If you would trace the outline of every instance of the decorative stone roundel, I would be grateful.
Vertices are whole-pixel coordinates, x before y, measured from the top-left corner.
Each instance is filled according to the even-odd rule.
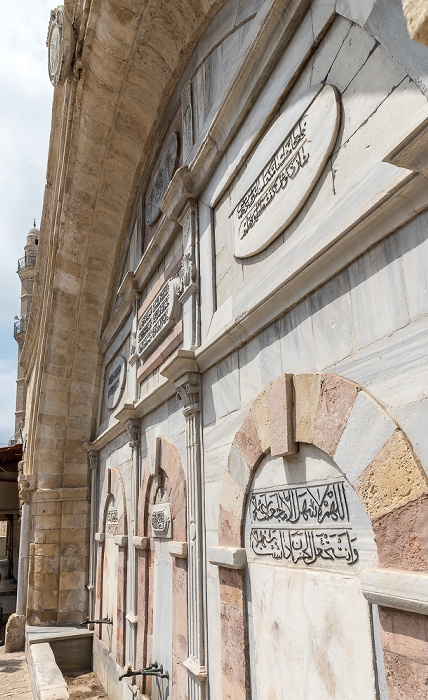
[[[116,407],[122,395],[125,383],[126,375],[126,361],[123,356],[119,356],[112,364],[108,375],[107,376],[105,384],[105,401],[107,409],[112,409]]]
[[[178,134],[174,132],[167,140],[162,150],[155,167],[147,192],[145,200],[145,221],[146,225],[153,225],[161,213],[160,205],[176,168],[178,159],[179,149],[179,139]]]
[[[72,24],[67,15],[63,6],[58,6],[56,9],[51,11],[47,40],[48,54],[48,65],[49,77],[52,84],[59,87],[63,84],[69,72],[74,52],[75,44],[75,36]]]
[[[266,248],[295,218],[305,203],[318,180],[333,149],[337,136],[340,118],[339,94],[335,87],[328,85],[317,85],[303,92],[278,118],[261,141],[251,157],[233,195],[230,223],[233,228],[234,255],[238,257],[249,257]]]

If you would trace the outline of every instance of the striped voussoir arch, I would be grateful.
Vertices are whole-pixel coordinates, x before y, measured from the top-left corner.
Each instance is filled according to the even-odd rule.
[[[417,525],[428,521],[428,479],[405,434],[375,399],[358,384],[334,374],[283,374],[271,381],[253,402],[232,444],[224,474],[220,501],[219,524],[219,547],[240,548],[245,547],[243,529],[246,500],[254,474],[265,455],[286,456],[296,452],[299,441],[315,445],[331,457],[358,494],[371,520],[377,544],[379,567],[428,572],[428,550],[424,529]],[[244,570],[219,566],[222,643],[222,697],[243,700],[249,697],[249,665],[235,663],[247,646]]]

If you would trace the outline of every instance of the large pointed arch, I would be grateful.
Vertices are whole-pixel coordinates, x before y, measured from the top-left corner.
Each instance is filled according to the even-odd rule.
[[[264,456],[270,452],[274,456],[285,456],[296,451],[298,441],[316,445],[332,458],[358,494],[371,520],[377,545],[379,562],[381,567],[428,572],[428,551],[424,537],[416,524],[428,518],[428,479],[405,434],[375,399],[358,384],[333,374],[306,374],[302,375],[282,375],[271,381],[253,402],[232,444],[224,474],[220,502],[219,527],[219,546],[234,549],[244,548],[243,525],[246,499],[254,475]],[[246,638],[245,587],[243,570],[219,567],[221,611],[223,698],[248,699],[249,677],[248,662],[236,665],[232,660],[242,656],[242,650],[247,648]]]

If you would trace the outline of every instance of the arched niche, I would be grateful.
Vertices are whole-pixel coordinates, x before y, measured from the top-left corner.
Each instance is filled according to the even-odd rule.
[[[359,575],[363,568],[377,566],[377,554],[371,522],[357,494],[332,459],[318,447],[302,443],[297,453],[284,457],[266,455],[255,472],[246,503],[244,540],[248,566],[246,570],[246,605],[252,697],[261,700],[273,697],[277,700],[310,698],[347,697],[352,688],[352,700],[376,700],[376,665],[373,657],[371,608],[362,593]]]
[[[314,587],[338,570],[337,579],[355,579],[354,586],[359,587],[357,579],[362,569],[375,563],[374,539],[377,547],[377,559],[380,567],[417,571],[421,569],[421,553],[425,548],[416,524],[426,514],[428,485],[426,476],[405,435],[385,411],[361,386],[333,374],[319,375],[282,375],[268,384],[255,400],[233,441],[224,475],[220,501],[218,562],[219,567],[222,647],[222,698],[247,699],[252,696],[263,698],[263,691],[257,696],[257,677],[252,679],[250,670],[249,629],[254,613],[249,596],[249,571],[254,563],[250,551],[248,566],[243,565],[245,549],[250,549],[251,499],[254,494],[268,489],[269,480],[274,490],[282,486],[284,491],[300,484],[342,483],[354,516],[348,524],[353,533],[346,546],[351,549],[360,547],[358,558],[348,563],[336,557],[329,562],[324,543],[313,556],[310,566],[301,556],[294,561],[289,538],[288,549],[283,549],[282,559],[294,568],[296,605],[305,610],[305,600],[315,600]],[[277,574],[281,569],[281,560],[272,556],[270,565],[259,565],[271,569],[270,584],[259,580],[257,590],[267,593],[270,585],[275,604],[287,609],[287,575]],[[330,697],[328,689],[332,676],[325,654],[317,660],[315,652],[311,664],[321,663],[311,679],[325,677],[324,691],[319,684],[313,691],[319,700]],[[288,658],[299,664],[299,655],[290,646]],[[361,613],[366,603],[361,596],[353,601]],[[283,575],[284,581],[274,589],[272,579]],[[312,688],[308,695],[297,689],[296,700],[311,696]],[[390,540],[390,523],[394,524],[394,547]],[[324,614],[322,628],[328,631],[328,614]],[[333,589],[326,595],[330,601],[338,596]],[[358,614],[358,624],[366,625],[364,614]],[[246,653],[243,664],[237,662],[244,649]],[[314,565],[317,565],[318,584],[314,577]],[[351,542],[356,530],[358,546]],[[305,634],[298,628],[308,643],[308,625]],[[347,624],[356,624],[350,614]],[[322,648],[322,640],[311,651]],[[269,636],[271,641],[275,631],[274,624]],[[305,677],[304,662],[299,670]],[[301,443],[301,456],[295,456]]]
[[[96,536],[98,541],[97,562],[97,588],[95,612],[96,619],[101,619],[107,617],[112,621],[112,625],[105,624],[96,626],[96,634],[105,644],[121,667],[125,665],[125,626],[126,604],[127,548],[128,541],[127,534],[127,518],[125,494],[122,478],[116,469],[110,468],[107,472],[101,500],[102,506],[100,510],[99,531]]]
[[[188,676],[183,664],[188,655],[187,602],[187,557],[186,482],[180,455],[171,441],[161,436],[157,441],[156,452],[147,456],[139,495],[138,518],[138,535],[141,543],[138,555],[138,618],[137,641],[137,667],[143,667],[156,660],[163,664],[170,675],[169,684],[153,682],[149,676],[142,681],[138,679],[140,690],[154,698],[168,697],[172,700],[188,700]],[[169,520],[162,533],[162,521]],[[151,518],[154,512],[163,514]],[[162,600],[159,594],[162,588],[163,593]]]

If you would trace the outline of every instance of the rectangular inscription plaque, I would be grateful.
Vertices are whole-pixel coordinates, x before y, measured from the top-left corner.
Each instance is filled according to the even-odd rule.
[[[358,552],[353,543],[356,541],[349,519],[349,513],[345,490],[345,483],[342,479],[337,481],[292,485],[274,489],[253,490],[250,500],[250,520],[251,524],[250,545],[252,552],[259,556],[269,556],[275,559],[284,559],[294,563],[301,561],[308,565],[314,563],[318,558],[331,561],[342,560],[349,564],[355,563],[358,559]]]
[[[118,533],[118,512],[116,508],[111,508],[107,511],[106,518],[106,523],[105,534],[112,536],[116,536]]]
[[[143,360],[147,358],[155,348],[175,325],[177,321],[179,306],[176,290],[177,280],[169,280],[162,288],[144,313],[139,322],[137,336],[137,348],[138,354]]]

